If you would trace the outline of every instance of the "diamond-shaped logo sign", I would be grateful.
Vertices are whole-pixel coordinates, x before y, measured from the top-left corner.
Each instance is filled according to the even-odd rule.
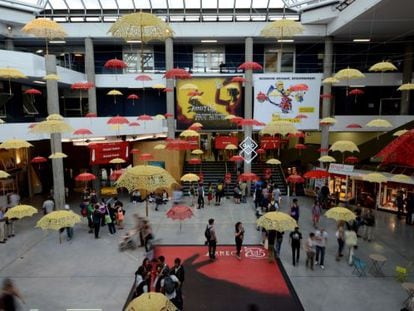
[[[244,157],[246,163],[251,163],[253,159],[257,156],[257,152],[256,154],[255,150],[258,146],[258,144],[250,137],[246,137],[239,145],[239,146],[241,149],[241,151],[239,153],[240,156]]]

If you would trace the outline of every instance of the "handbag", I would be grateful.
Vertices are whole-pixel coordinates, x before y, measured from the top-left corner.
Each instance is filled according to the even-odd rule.
[[[110,215],[106,214],[105,217],[105,224],[109,224],[112,223],[112,217],[111,219]]]

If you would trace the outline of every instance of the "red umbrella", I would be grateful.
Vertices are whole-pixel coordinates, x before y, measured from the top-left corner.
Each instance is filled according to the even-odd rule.
[[[295,84],[297,85],[290,86],[289,89],[291,92],[304,91],[308,91],[309,88],[308,85],[304,84]]]
[[[328,98],[329,99],[333,98],[333,95],[331,94],[321,94],[320,97],[321,99]]]
[[[237,76],[238,77],[233,77],[230,82],[239,82],[243,83],[247,81],[248,80],[243,77]]]
[[[86,181],[84,182],[95,180],[96,178],[97,177],[93,174],[89,173],[82,173],[78,175],[75,178],[76,181]]]
[[[123,69],[128,67],[127,63],[124,62],[124,61],[117,59],[111,59],[107,61],[106,61],[104,65],[105,68],[110,69]]]
[[[303,177],[307,179],[321,179],[326,178],[330,176],[329,172],[328,172],[324,170],[314,170],[310,171],[306,172]]]
[[[92,112],[88,112],[90,113],[85,114],[85,117],[92,118],[97,117],[97,114]]]
[[[191,218],[193,215],[193,213],[190,207],[182,205],[176,205],[174,206],[168,210],[166,214],[168,218],[170,218],[174,220],[180,220],[180,232],[181,230],[182,224],[182,220]]]
[[[34,95],[41,95],[42,93],[42,92],[36,89],[32,89],[34,88],[30,89],[29,89],[24,92],[25,94]]]
[[[90,129],[84,128],[80,128],[82,129],[75,130],[73,133],[73,135],[91,135],[93,134],[92,131],[88,130]]]
[[[268,97],[268,96],[262,92],[259,92],[256,97],[257,100],[262,103],[269,98]]]
[[[188,129],[197,131],[201,130],[201,127],[196,125],[190,125],[192,126],[188,127]]]
[[[361,128],[363,127],[359,124],[353,123],[349,124],[345,127],[348,128]]]
[[[129,125],[129,126],[133,127],[131,126],[139,126],[141,125],[137,122],[130,122]]]
[[[294,117],[297,119],[304,119],[308,118],[308,116],[303,114],[299,114]]]
[[[143,161],[147,161],[155,159],[154,158],[154,156],[152,154],[148,153],[144,153],[139,156],[139,160]]]
[[[259,178],[256,174],[252,173],[243,173],[239,175],[239,180],[242,181],[254,181],[259,180]]]
[[[360,89],[356,88],[354,89],[353,89],[350,91],[349,91],[348,95],[354,95],[356,96],[365,94],[364,93],[364,91]]]
[[[128,124],[129,122],[127,118],[118,115],[118,116],[111,117],[107,122],[107,124],[113,125],[117,125]]]
[[[119,170],[115,170],[111,173],[110,178],[110,180],[114,181],[118,180],[120,176],[124,173],[124,170],[120,169]]]
[[[262,70],[263,68],[260,64],[256,62],[252,62],[248,61],[241,64],[238,68],[238,69],[249,70]]]
[[[144,82],[145,81],[150,81],[152,80],[151,76],[143,74],[142,75],[138,75],[135,79],[135,80]]]
[[[323,152],[328,152],[329,150],[329,148],[320,148],[315,151],[322,153]]]
[[[145,114],[139,116],[138,115],[137,120],[143,121],[146,121],[153,120],[153,117]]]
[[[191,158],[189,161],[188,159],[188,163],[194,165],[200,164],[202,163],[201,159],[197,158]]]
[[[174,115],[171,113],[166,113],[163,115],[167,118],[172,118]]]
[[[130,94],[127,98],[127,99],[131,99],[133,101],[133,105],[135,104],[135,100],[138,100],[139,98],[139,96],[135,94]]]
[[[302,144],[296,144],[295,147],[295,149],[300,150],[302,150],[307,149],[306,145]]]
[[[202,93],[197,91],[191,91],[187,93],[187,96],[191,96],[190,97],[194,96],[198,96],[202,95]]]
[[[266,153],[265,149],[260,148],[255,151],[259,154],[263,154]]]
[[[141,152],[137,149],[131,149],[130,153],[133,154],[138,154]]]
[[[229,120],[229,121],[233,123],[238,124],[244,119],[241,117],[236,116],[236,117],[233,118]]]
[[[254,119],[241,119],[238,123],[239,125],[244,126],[257,126],[261,125],[261,122],[258,121]],[[231,120],[235,120],[233,119],[235,118],[231,119]]]
[[[294,183],[304,183],[305,180],[304,179],[302,176],[294,174],[295,175],[291,175],[287,177],[287,182]]]
[[[345,163],[354,164],[359,162],[359,158],[355,156],[348,156],[344,161]]]
[[[290,133],[288,134],[288,138],[301,138],[305,137],[305,135],[302,131],[298,131],[294,133]]]
[[[37,156],[35,157],[32,159],[31,158],[31,163],[35,163],[38,164],[47,162],[47,159],[45,157]]]
[[[235,162],[241,162],[245,160],[244,157],[243,157],[239,155],[235,155],[233,156],[228,160]]]
[[[167,88],[169,87],[165,88],[164,87],[163,92],[172,92],[175,90],[172,88]]]
[[[192,77],[190,73],[184,69],[178,68],[174,68],[165,72],[164,77],[167,79],[189,79]]]

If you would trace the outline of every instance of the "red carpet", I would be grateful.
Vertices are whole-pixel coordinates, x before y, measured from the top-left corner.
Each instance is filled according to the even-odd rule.
[[[246,246],[242,248],[242,258],[240,262],[235,256],[235,246],[218,246],[217,251],[217,260],[213,262],[209,260],[206,246],[157,246],[155,250],[155,256],[163,255],[171,267],[175,258],[180,257],[183,263],[186,274],[183,291],[184,295],[184,310],[273,310],[298,311],[303,309],[294,292],[290,287],[278,265],[268,263],[266,250],[258,246]]]

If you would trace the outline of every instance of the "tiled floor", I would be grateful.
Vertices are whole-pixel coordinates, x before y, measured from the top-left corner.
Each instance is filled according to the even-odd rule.
[[[120,235],[133,225],[133,221],[131,215],[136,212],[144,213],[143,203],[135,205],[127,203],[127,215],[127,228],[113,236],[109,236],[107,227],[101,228],[101,239],[95,240],[92,234],[88,234],[85,220],[75,227],[75,236],[72,241],[59,244],[58,234],[33,228],[40,215],[17,222],[16,227],[16,236],[0,247],[0,278],[7,277],[13,278],[27,301],[22,310],[34,309],[52,311],[74,308],[81,309],[101,309],[107,311],[121,310],[133,280],[133,274],[143,257],[143,249],[119,253],[118,246]],[[335,237],[335,222],[323,217],[322,224],[328,230],[329,238],[324,271],[317,266],[314,271],[306,269],[304,263],[304,253],[302,252],[300,265],[296,267],[291,266],[291,255],[287,234],[282,245],[281,259],[294,287],[306,310],[365,310],[400,310],[406,294],[394,277],[396,264],[405,265],[414,260],[413,240],[414,229],[397,220],[395,215],[378,211],[374,242],[369,243],[360,239],[356,255],[369,263],[369,254],[378,253],[386,256],[388,260],[384,268],[385,277],[375,277],[368,273],[367,277],[362,278],[352,275],[352,268],[345,261],[335,262],[335,254],[337,245]],[[236,205],[229,199],[224,202],[221,207],[209,206],[201,210],[194,209],[194,218],[183,222],[181,232],[178,222],[165,218],[165,212],[169,206],[163,206],[159,212],[150,209],[150,217],[156,237],[161,244],[202,244],[204,240],[204,227],[210,217],[215,218],[219,244],[234,244],[234,224],[238,221],[242,221],[246,227],[245,244],[256,244],[260,242],[260,233],[256,230],[254,210],[251,202],[247,204]],[[300,228],[305,237],[312,229],[310,215],[311,200],[300,197],[299,201],[301,208]],[[286,211],[290,199],[284,198],[281,211]],[[78,204],[72,202],[71,207],[78,213]],[[408,277],[413,282],[413,274]]]

